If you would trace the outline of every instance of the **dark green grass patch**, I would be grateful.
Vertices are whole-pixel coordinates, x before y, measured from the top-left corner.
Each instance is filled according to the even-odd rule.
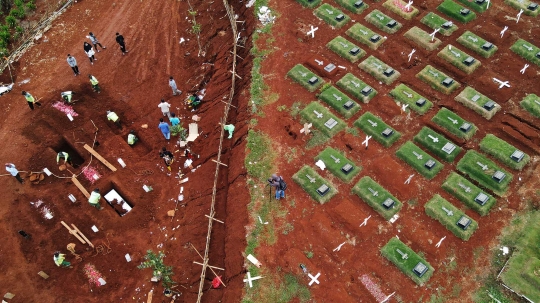
[[[505,194],[513,177],[513,175],[500,167],[486,157],[473,150],[469,150],[461,160],[457,163],[457,169],[479,183],[482,186],[490,190],[497,195],[501,196]],[[495,179],[497,171],[504,174],[504,178],[500,182]]]
[[[440,39],[436,38],[432,40],[431,36],[426,32],[419,28],[415,26],[414,26],[404,34],[405,37],[411,40],[417,44],[421,47],[429,51],[433,51],[434,50],[442,43]]]
[[[540,48],[520,38],[509,48],[514,52],[523,58],[535,64],[540,66]]]
[[[471,109],[485,118],[489,121],[501,108],[501,106],[495,102],[484,95],[478,92],[468,85],[462,92],[455,97],[455,100],[461,103],[467,107]]]
[[[403,204],[396,198],[380,185],[369,177],[365,176],[359,180],[356,185],[352,188],[352,192],[357,195],[377,212],[387,220],[391,219],[402,208]],[[388,203],[386,206],[382,203]],[[390,199],[391,201],[387,200]]]
[[[329,110],[318,102],[312,102],[304,108],[300,113],[301,117],[314,125],[321,132],[328,137],[332,137],[339,132],[346,128],[347,124],[336,116],[332,114]],[[331,119],[338,123],[331,128],[328,127],[324,124],[332,125]],[[322,118],[319,118],[317,113],[322,114]]]
[[[491,195],[478,187],[460,175],[454,172],[452,172],[444,182],[442,188],[461,201],[468,207],[472,209],[482,216],[487,215],[496,202],[496,199]]]
[[[458,1],[477,12],[482,13],[486,11],[487,9],[487,1],[483,0],[478,1],[472,0],[458,0]]]
[[[430,278],[433,275],[434,269],[426,260],[421,257],[405,244],[395,237],[392,237],[386,245],[381,248],[381,254],[390,261],[417,284],[421,286],[425,284]],[[419,262],[420,263],[427,267],[427,270],[421,277],[413,271]],[[406,254],[408,258],[406,258],[401,254]]]
[[[373,88],[355,76],[351,73],[348,73],[336,83],[339,87],[345,90],[345,91],[364,103],[368,103],[371,99],[377,95],[377,91]]]
[[[360,14],[361,13],[368,8],[369,8],[369,5],[363,1],[355,0],[336,0],[337,3],[348,10],[356,14]]]
[[[438,221],[456,236],[464,241],[468,241],[472,235],[478,228],[478,223],[439,195],[437,193],[433,198],[424,205],[426,214],[432,218]]]
[[[304,165],[297,173],[292,176],[293,180],[299,185],[315,200],[321,204],[328,202],[337,192],[334,186],[327,180],[323,178],[314,170],[310,166]],[[321,186],[325,186],[328,188],[324,195],[322,195],[317,191]]]
[[[384,7],[403,18],[407,20],[410,20],[419,14],[419,10],[413,6],[410,7],[409,10],[406,10],[405,7],[408,3],[402,0],[397,0],[398,4],[397,6],[395,0],[387,0],[387,1],[383,3],[383,7]]]
[[[445,94],[449,95],[454,91],[461,86],[458,82],[448,76],[430,65],[427,66],[415,76],[429,85],[433,88]],[[442,84],[447,82],[450,84]]]
[[[301,64],[298,64],[292,68],[287,74],[289,77],[312,93],[317,89],[324,83],[323,79],[312,72]],[[311,85],[310,80],[314,81],[316,78],[316,82]]]
[[[441,158],[447,162],[453,162],[462,150],[462,148],[456,145],[452,142],[442,135],[427,127],[423,127],[419,133],[414,137],[414,141],[419,143],[427,149],[427,150]]]
[[[521,107],[522,107],[532,115],[538,118],[540,118],[540,99],[537,95],[533,94],[528,94],[520,103]]]
[[[449,24],[449,20],[447,20],[432,12],[429,12],[428,14],[421,19],[421,24],[422,23],[427,26],[434,30],[438,28],[440,28],[439,34],[440,33],[444,36],[449,36],[458,29],[458,28],[459,27],[452,22],[450,26]],[[448,27],[443,27],[443,24],[448,24]]]
[[[537,1],[523,0],[505,0],[504,2],[508,5],[514,8],[519,11],[521,9],[523,9],[524,13],[527,15],[535,17],[539,15],[540,13],[540,8],[537,8],[534,10],[529,9],[529,6],[533,3],[537,3]]]
[[[312,8],[313,8],[317,6],[321,3],[322,0],[295,0],[305,7]]]
[[[314,15],[323,20],[327,23],[333,27],[337,28],[341,28],[351,20],[349,16],[345,14],[339,9],[332,6],[326,3],[325,3],[314,10]]]
[[[362,167],[357,165],[353,162],[346,158],[343,152],[337,150],[330,147],[325,148],[319,155],[315,157],[315,161],[322,160],[325,164],[326,168],[334,175],[341,179],[343,181],[349,183],[362,169]]]
[[[395,100],[401,103],[410,105],[407,108],[414,111],[420,115],[424,115],[433,105],[431,101],[430,101],[402,83],[400,84],[389,93]]]
[[[426,178],[430,180],[434,178],[444,167],[444,165],[432,157],[410,141],[408,141],[400,147],[396,152],[396,155],[411,166],[422,175]],[[430,163],[434,164],[430,168],[428,167]]]
[[[369,56],[369,57],[360,63],[359,66],[360,68],[380,81],[388,85],[392,83],[400,77],[400,73],[389,66],[382,61],[377,58],[373,56]]]
[[[485,58],[491,57],[498,49],[495,45],[469,31],[465,31],[456,41]]]
[[[351,99],[346,95],[333,86],[331,86],[318,95],[318,98],[322,100],[333,108],[339,113],[346,118],[350,118],[352,116],[361,109],[360,105]]]
[[[337,37],[330,41],[327,45],[328,48],[336,53],[340,56],[344,58],[353,63],[357,61],[366,55],[366,52],[351,42],[340,36]]]
[[[359,128],[367,134],[373,137],[377,141],[385,147],[389,147],[401,137],[401,134],[395,130],[385,123],[378,117],[369,112],[367,112],[354,122],[354,125]]]
[[[433,122],[438,125],[445,129],[450,133],[461,139],[469,140],[477,132],[477,128],[474,124],[463,119],[459,116],[453,112],[445,108],[441,108],[439,111],[432,119]]]
[[[366,15],[365,20],[370,23],[376,27],[388,33],[392,34],[396,32],[403,27],[401,23],[400,23],[376,9]]]
[[[368,46],[370,49],[375,50],[386,40],[385,38],[359,23],[356,23],[347,30],[346,33],[348,36]]]
[[[475,19],[476,19],[476,14],[473,12],[465,8],[451,0],[445,0],[436,8],[441,12],[454,19],[463,23],[467,23]],[[463,13],[466,9],[469,13],[465,14]]]
[[[519,150],[515,147],[507,142],[499,138],[492,134],[487,134],[484,138],[480,143],[480,149],[486,153],[492,156],[504,164],[511,168],[518,170],[522,170],[524,166],[528,164],[530,160],[530,156]]]
[[[481,64],[481,62],[450,44],[448,46],[443,48],[438,54],[438,57],[442,58],[453,65],[467,74],[470,74],[476,70]],[[470,60],[470,64],[469,61],[466,60]]]

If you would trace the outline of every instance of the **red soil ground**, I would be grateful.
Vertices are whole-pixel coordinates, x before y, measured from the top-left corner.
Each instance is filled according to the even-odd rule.
[[[418,48],[401,35],[414,25],[428,31],[432,31],[419,22],[430,10],[442,16],[436,9],[440,1],[414,2],[422,13],[409,22],[383,8],[381,3],[369,2],[370,8],[360,15],[355,15],[343,9],[354,21],[340,29],[333,29],[295,1],[272,1],[270,6],[279,16],[272,30],[275,40],[270,47],[275,51],[265,59],[263,70],[271,91],[279,94],[279,100],[265,109],[266,118],[260,118],[257,128],[271,135],[278,153],[285,155],[294,147],[298,151],[289,164],[284,156],[276,168],[290,183],[286,200],[282,203],[290,212],[282,223],[290,222],[295,230],[280,236],[276,245],[258,249],[258,256],[262,263],[271,268],[282,268],[283,272],[293,272],[307,285],[309,279],[302,274],[299,264],[304,263],[312,273],[321,272],[320,284],[309,287],[315,302],[376,302],[359,280],[365,273],[379,284],[385,294],[397,293],[389,302],[425,302],[440,291],[449,302],[472,302],[470,295],[479,287],[481,278],[487,276],[492,249],[497,249],[497,235],[517,211],[524,208],[526,200],[534,199],[533,194],[539,182],[536,166],[538,158],[540,122],[522,109],[518,104],[526,94],[540,92],[538,84],[539,67],[532,64],[523,76],[518,72],[526,62],[508,49],[520,37],[540,47],[540,30],[537,19],[522,16],[520,22],[505,20],[506,16],[515,17],[516,11],[501,3],[496,3],[475,21],[465,25],[458,22],[459,30],[449,37],[438,36],[443,42],[442,47],[452,43],[466,30],[470,30],[499,46],[498,52],[490,59],[484,59],[461,47],[482,62],[482,66],[470,76],[437,58],[438,51],[428,52]],[[508,195],[500,198],[488,216],[482,217],[467,208],[466,213],[479,222],[480,227],[468,242],[463,242],[425,214],[423,205],[437,192],[462,210],[464,205],[439,187],[462,156],[464,152],[432,180],[428,181],[395,156],[395,151],[406,141],[416,135],[423,125],[433,126],[430,120],[440,107],[447,107],[480,128],[472,140],[464,142],[437,128],[465,149],[479,150],[478,143],[488,133],[493,133],[534,157],[532,162],[521,172],[509,170],[515,175]],[[300,121],[278,107],[284,105],[289,108],[297,101],[307,104],[316,99],[314,95],[284,76],[296,64],[313,65],[313,58],[347,67],[325,80],[334,83],[350,71],[380,92],[369,104],[361,104],[362,110],[347,121],[350,126],[362,114],[368,111],[378,114],[404,136],[388,150],[372,140],[368,150],[360,145],[364,138],[341,132],[324,145],[308,150],[304,148],[308,137],[300,133]],[[326,48],[325,44],[338,35],[346,37],[345,31],[357,21],[380,33],[363,19],[372,9],[378,9],[405,25],[397,34],[384,34],[389,38],[376,52],[358,43],[370,55],[374,55],[400,72],[401,76],[393,86],[383,85],[357,67]],[[363,167],[362,173],[349,184],[345,184],[326,171],[318,172],[337,186],[339,194],[324,205],[318,205],[290,178],[304,164],[313,165],[313,159],[327,145],[346,152],[348,157]],[[434,65],[461,83],[463,88],[468,84],[504,107],[490,122],[453,100],[462,89],[447,97],[414,77],[427,64]],[[414,250],[422,253],[436,270],[427,286],[419,287],[379,254],[380,248],[396,235]],[[386,221],[349,190],[364,175],[372,177],[405,204],[394,225]],[[411,113],[410,119],[403,115],[388,93],[401,81],[434,102],[434,108],[423,117]],[[511,88],[498,89],[491,77],[510,81]],[[310,25],[318,27],[314,40],[306,35]],[[331,251],[347,239],[355,239],[355,246],[351,241],[336,252]],[[406,57],[413,47],[418,50],[409,64]],[[511,27],[501,40],[499,32],[505,24]],[[403,185],[408,175],[416,173],[410,185]],[[371,218],[365,228],[358,225],[370,214]],[[455,270],[446,267],[453,258],[457,263]],[[439,249],[434,246],[445,235],[445,240]],[[306,258],[305,251],[313,251],[313,259]],[[338,8],[334,1],[325,1]]]
[[[198,57],[197,41],[191,32],[188,1],[113,1],[78,1],[55,21],[52,28],[14,65],[15,90],[2,97],[4,108],[1,114],[0,138],[4,145],[0,152],[3,162],[14,162],[21,171],[39,171],[46,167],[62,178],[48,177],[38,185],[20,184],[9,175],[0,179],[3,190],[0,226],[2,231],[0,273],[1,293],[11,292],[17,296],[8,302],[146,302],[146,294],[154,288],[154,302],[164,300],[161,284],[150,283],[151,269],[136,269],[148,249],[166,252],[165,263],[174,267],[175,290],[183,294],[174,302],[196,302],[202,267],[191,262],[202,260],[189,244],[204,253],[210,204],[216,164],[210,160],[216,158],[221,130],[219,122],[230,91],[233,37],[223,3],[198,0],[190,1],[201,29],[201,42],[205,55]],[[214,224],[209,258],[211,265],[226,268],[225,272],[218,271],[228,288],[209,289],[214,275],[208,270],[202,302],[238,302],[242,294],[244,263],[241,253],[245,246],[244,226],[248,223],[245,202],[249,200],[245,185],[244,157],[248,94],[250,60],[238,61],[237,93],[227,122],[237,125],[233,139],[224,141],[221,161],[229,166],[220,169],[216,205],[216,216],[227,224]],[[197,113],[202,119],[199,124],[200,137],[189,146],[200,158],[193,162],[198,168],[194,173],[183,170],[189,182],[182,184],[184,197],[174,218],[167,217],[167,211],[173,209],[180,190],[177,172],[183,169],[182,150],[172,142],[167,144],[157,127],[161,113],[157,106],[161,98],[168,100],[186,128],[195,114],[186,109],[184,101],[187,95],[206,88],[204,101]],[[78,178],[86,189],[100,188],[103,194],[115,187],[135,208],[122,218],[102,200],[103,212],[92,208],[70,180],[71,173],[59,171],[55,162],[56,154],[60,149],[70,152],[79,168],[69,169],[77,175],[88,162],[103,176],[92,185],[82,175]],[[253,25],[252,11],[232,2],[236,13],[247,22],[237,25],[242,37],[238,53],[243,58],[249,58],[250,29]],[[74,108],[78,115],[73,122],[51,106],[66,89],[77,92]],[[96,54],[97,61],[92,67],[81,49],[89,31],[94,32],[107,49]],[[95,245],[110,246],[109,254],[97,253],[68,234],[60,221],[76,225]],[[84,143],[92,145],[94,138],[93,120],[98,129],[96,151],[119,169],[112,173],[82,148]],[[90,286],[83,273],[83,265],[92,262],[108,283],[102,287]],[[172,174],[168,173],[157,153],[164,145],[176,155]],[[66,253],[74,268],[56,268],[52,254],[58,250]],[[21,90],[30,91],[44,105],[31,112],[21,94]],[[46,220],[31,203],[41,199],[53,212],[54,219]],[[81,75],[75,78],[65,60],[69,52],[77,58]],[[121,130],[106,120],[106,110],[113,110],[120,116],[124,126]],[[114,39],[117,31],[124,35],[129,53],[123,57]],[[90,72],[96,76],[102,88],[101,94],[92,93],[87,76]],[[127,145],[126,138],[130,128],[135,130],[141,140],[132,149]],[[184,94],[173,97],[167,81],[171,74]],[[66,249],[66,244],[76,243],[76,251],[85,260],[78,264]],[[20,229],[32,235],[28,241],[18,235]],[[45,271],[51,277],[45,280],[36,274]],[[2,76],[4,83],[10,83],[7,69]],[[152,186],[154,190],[146,194],[142,185]],[[127,165],[123,170],[117,162],[121,157]],[[67,199],[71,193],[77,198],[76,204]],[[124,254],[131,254],[132,262],[126,263]],[[96,234],[90,229],[94,225],[100,229]],[[189,41],[178,44],[181,37]]]

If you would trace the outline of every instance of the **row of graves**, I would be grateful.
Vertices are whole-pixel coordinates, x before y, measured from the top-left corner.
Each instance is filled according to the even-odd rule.
[[[325,82],[340,66],[335,63],[323,64],[322,60],[315,59],[317,68],[309,68],[299,63],[286,74],[289,78],[317,96],[319,100],[307,104],[300,114],[305,123],[303,132],[308,134],[310,125],[329,138],[349,127],[351,118],[358,116],[351,124],[367,135],[363,145],[367,147],[371,137],[387,150],[402,139],[402,134],[391,123],[368,111],[361,113],[361,103],[369,103],[378,93],[377,89],[362,81],[362,77],[372,77],[382,85],[393,86],[389,94],[401,107],[403,111],[424,115],[434,106],[431,100],[399,81],[400,72],[368,52],[374,53],[388,38],[356,21],[342,35],[338,35],[326,44],[327,48],[349,62],[358,64],[359,71],[349,72],[333,85]],[[473,150],[465,151],[448,137],[455,137],[465,141],[471,140],[478,130],[477,126],[461,117],[453,111],[443,107],[434,114],[431,121],[440,131],[424,126],[412,139],[401,143],[394,154],[427,180],[431,180],[441,172],[445,165],[451,165],[458,172],[451,172],[441,185],[442,189],[481,216],[486,216],[499,197],[505,195],[513,178],[512,170],[520,171],[530,162],[530,156],[495,135],[487,134],[480,142],[480,152]],[[436,8],[443,16],[430,11],[422,17],[421,23],[434,30],[431,34],[415,25],[403,35],[427,51],[434,51],[443,44],[435,35],[451,36],[459,27],[453,22],[468,23],[489,8],[489,0],[459,0],[459,4],[451,0],[445,0]],[[316,157],[314,166],[305,165],[292,177],[317,203],[326,203],[338,194],[336,186],[319,174],[316,168],[326,169],[341,182],[350,183],[361,173],[361,167],[348,158],[343,151],[328,147]],[[499,50],[497,46],[473,32],[466,31],[451,44],[442,47],[437,56],[468,74],[472,74],[483,63],[477,57],[488,59]],[[436,193],[425,205],[425,213],[463,241],[467,241],[479,227],[478,222]],[[432,276],[434,269],[430,263],[397,238],[391,238],[380,253],[420,286]],[[398,219],[403,203],[370,176],[362,176],[350,190],[381,216],[392,223]],[[488,120],[501,110],[501,106],[469,85],[454,97],[456,101]],[[306,7],[315,8],[313,14],[335,29],[346,27],[352,19],[342,9],[317,0],[296,0]],[[435,67],[428,64],[415,76],[435,90],[450,95],[462,87],[460,83]],[[365,14],[364,22],[388,34],[396,34],[404,25],[376,8]],[[408,22],[421,13],[417,8],[400,0],[387,0],[381,6]],[[540,67],[540,48],[520,38],[511,48],[514,53]],[[540,11],[537,4],[526,0],[504,0],[508,6],[521,10],[518,17],[522,14],[537,16]],[[357,15],[369,10],[369,5],[361,0],[335,0],[341,7]],[[521,103],[522,108],[540,119],[540,97],[530,93]],[[503,88],[510,84],[506,81],[494,79]],[[317,28],[312,26],[308,35],[314,38]],[[408,56],[410,60],[414,50]]]

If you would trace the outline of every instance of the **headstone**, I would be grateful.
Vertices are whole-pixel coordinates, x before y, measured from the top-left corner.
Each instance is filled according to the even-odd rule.
[[[364,87],[361,91],[361,92],[364,96],[368,96],[372,91],[372,88],[369,86]]]
[[[357,55],[360,51],[361,50],[357,47],[352,48],[349,52],[349,53],[353,55]]]
[[[395,73],[394,69],[390,68],[387,68],[383,73],[384,75],[388,77]]]
[[[370,41],[374,43],[380,40],[382,38],[378,35],[376,34],[370,37]]]
[[[362,6],[364,4],[362,0],[358,1],[357,0],[354,4],[355,7],[358,8]]]
[[[487,110],[490,111],[495,107],[495,102],[490,100],[491,101],[486,102],[483,107]]]
[[[387,138],[393,134],[395,132],[392,129],[388,128],[386,128],[381,134],[385,137]]]
[[[422,107],[426,104],[426,100],[423,98],[419,98],[421,99],[418,99],[415,103],[417,106]]]
[[[475,59],[471,57],[467,57],[463,62],[464,64],[468,66],[472,65],[475,61]]]
[[[532,11],[534,11],[538,8],[538,4],[536,3],[530,3],[528,7],[527,8]]]
[[[485,50],[490,50],[493,46],[493,44],[489,42],[487,42],[483,44],[482,47]]]
[[[345,18],[346,17],[342,14],[340,14],[336,16],[335,19],[337,21],[343,21]]]
[[[476,3],[481,5],[482,4],[486,1],[484,0],[475,0]]]
[[[482,206],[488,201],[489,197],[485,194],[482,192],[481,192],[474,198],[475,202],[476,202]]]
[[[506,176],[506,174],[500,171],[496,171],[493,175],[492,178],[498,182],[499,183],[501,183]]]
[[[510,156],[512,160],[514,160],[516,162],[520,162],[524,157],[524,153],[522,151],[516,150],[515,150],[511,156]]]
[[[327,128],[331,129],[338,124],[338,122],[332,118],[331,118],[324,124]]]
[[[462,124],[459,129],[464,132],[468,132],[472,127],[473,126],[469,123],[466,122]]]
[[[452,143],[449,142],[445,144],[442,148],[442,149],[445,153],[450,154],[455,150],[456,146]]]
[[[540,59],[540,52],[536,53],[536,55],[535,56]]]
[[[424,166],[430,170],[436,165],[436,162],[433,160],[431,159],[427,161],[424,165]]]
[[[329,73],[333,71],[336,67],[334,64],[331,63],[327,65],[324,69],[325,71],[329,72]]]
[[[448,87],[453,84],[454,80],[448,77],[446,78],[442,81],[442,83],[443,85],[447,87]]]
[[[394,20],[390,20],[386,25],[387,27],[392,28],[396,26],[397,24],[398,23]]]
[[[330,188],[326,185],[324,184],[322,185],[316,190],[319,195],[322,196],[326,195],[329,192]]]
[[[318,78],[314,76],[315,77],[310,78],[308,81],[309,84],[313,85],[319,81],[319,80]]]
[[[470,219],[465,216],[461,216],[459,220],[457,221],[457,225],[464,230],[468,228],[468,227],[471,223],[472,222],[471,219]]]
[[[421,277],[428,271],[428,267],[424,264],[422,262],[418,262],[418,264],[413,268],[413,272],[419,277]]]
[[[352,171],[354,167],[350,164],[345,164],[347,165],[344,165],[341,169],[342,172],[346,174],[348,174]]]
[[[472,97],[471,100],[471,101],[475,102],[479,100],[480,98],[480,96],[478,95],[476,95]]]
[[[343,106],[344,108],[348,110],[352,108],[354,106],[354,102],[350,100],[346,102]]]
[[[460,14],[465,16],[469,14],[470,12],[470,10],[465,8],[461,8],[463,9],[460,9]]]
[[[393,207],[395,205],[395,201],[390,198],[387,198],[382,204],[382,205],[385,209],[389,209]]]
[[[453,22],[451,21],[446,21],[446,22],[442,24],[442,26],[444,29],[448,29],[452,27],[453,26]]]

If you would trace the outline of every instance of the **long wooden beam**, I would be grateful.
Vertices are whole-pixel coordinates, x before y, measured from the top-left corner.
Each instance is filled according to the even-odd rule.
[[[90,194],[88,192],[78,180],[74,174],[72,178],[71,179],[71,180],[76,186],[85,196],[87,198],[91,197],[90,196]]]
[[[88,151],[100,161],[112,171],[115,172],[117,169],[110,163],[105,159],[91,147],[89,145],[85,144],[83,147]]]

